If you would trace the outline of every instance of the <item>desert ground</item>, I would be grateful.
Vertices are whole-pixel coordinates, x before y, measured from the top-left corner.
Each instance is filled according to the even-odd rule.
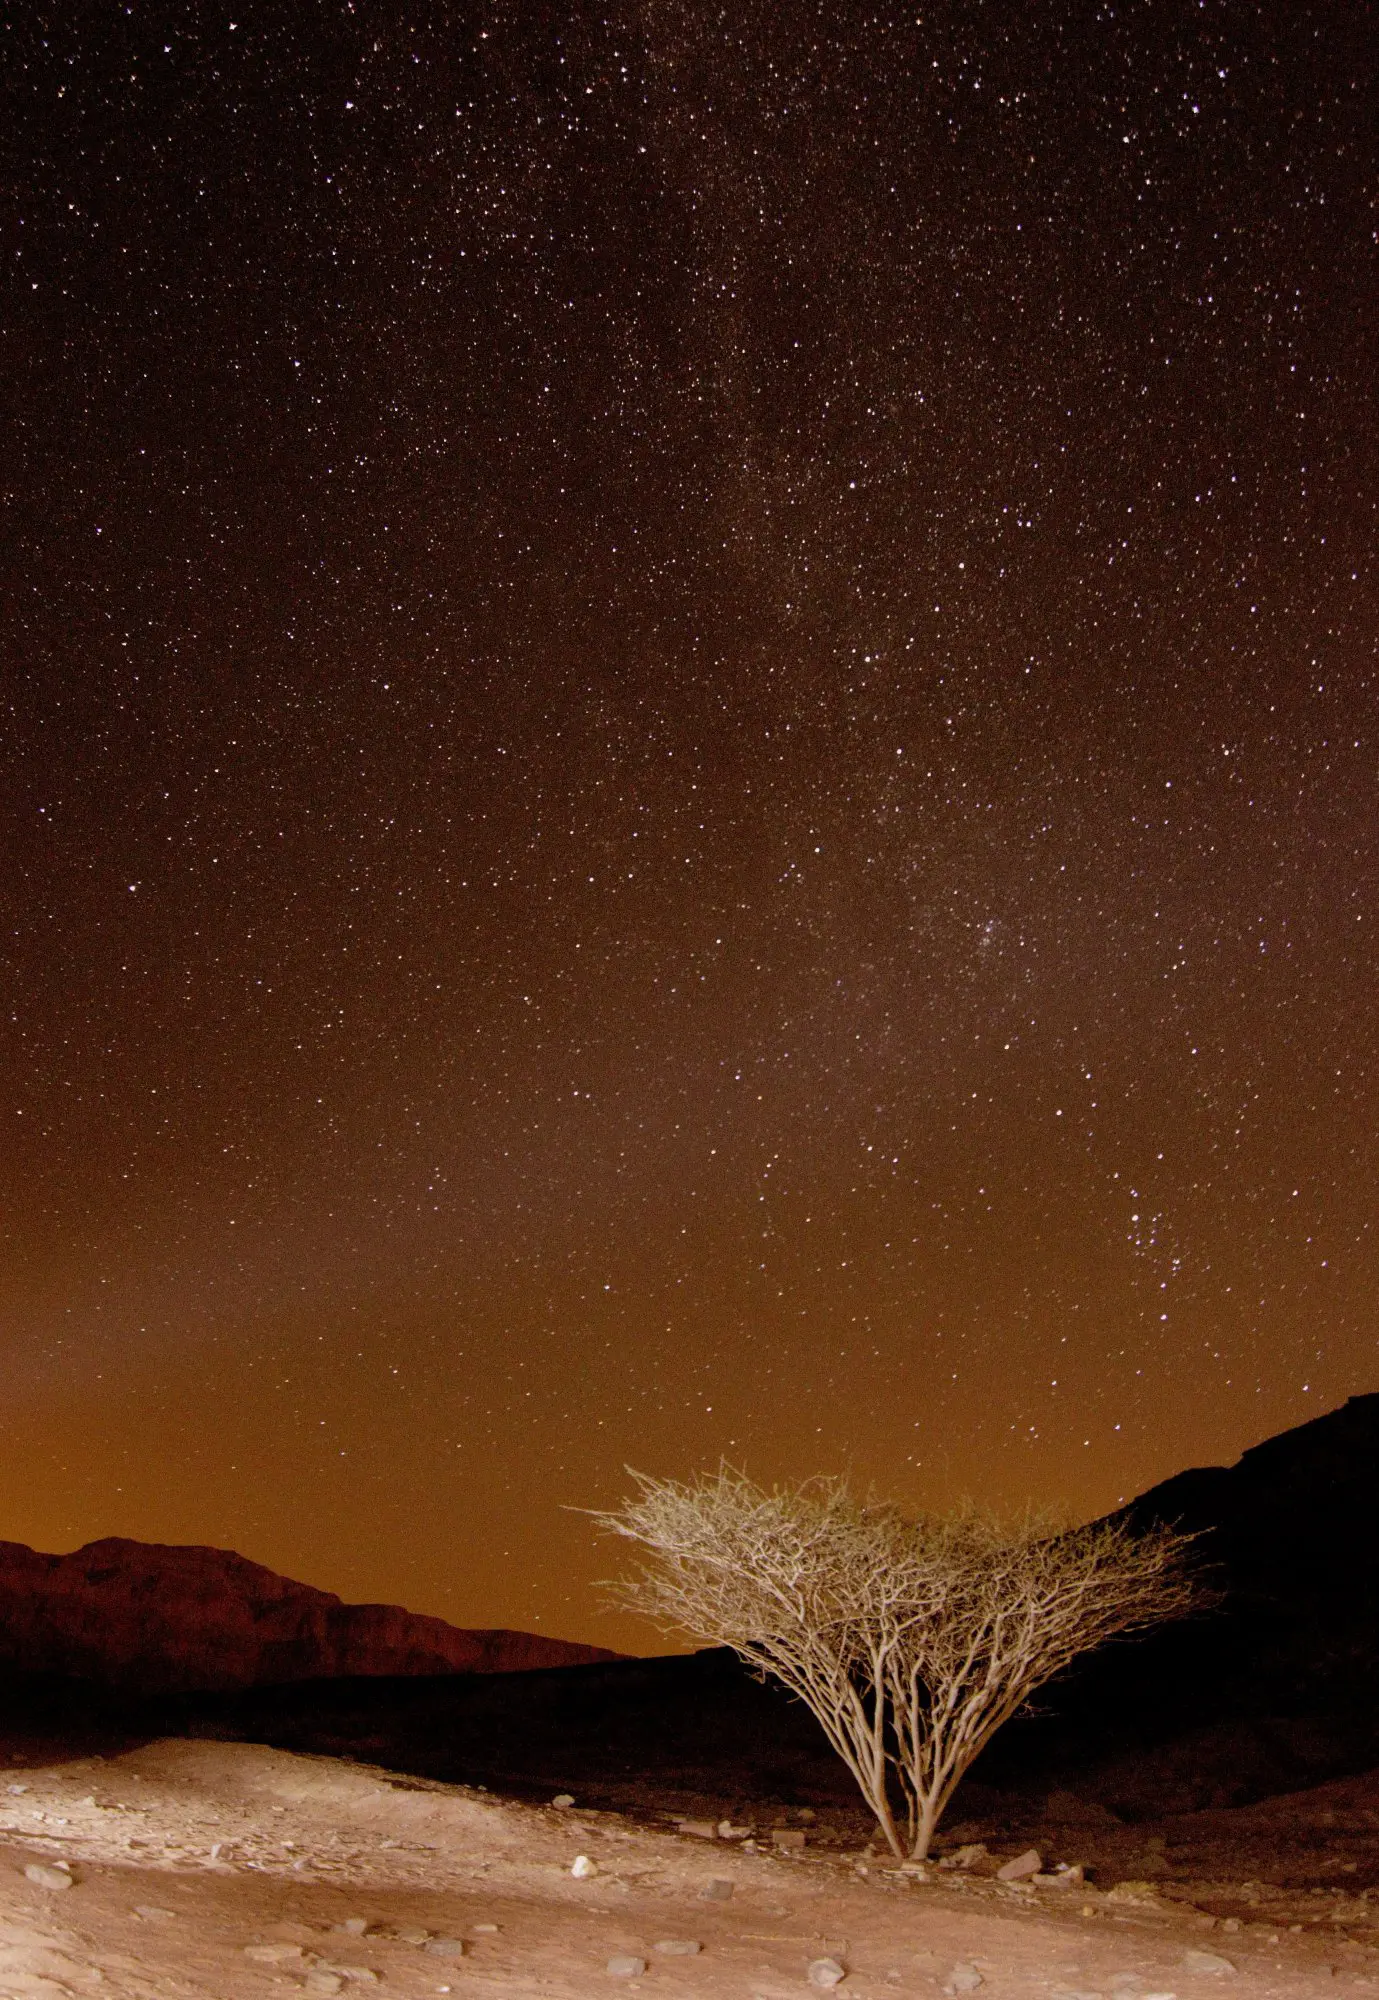
[[[947,1865],[906,1872],[808,1811],[741,1823],[673,1822],[663,1814],[526,1803],[343,1761],[242,1744],[166,1739],[107,1756],[33,1758],[0,1768],[0,2000],[52,2000],[71,1995],[263,2000],[295,1994],[583,1996],[614,1992],[772,2000],[836,1987],[843,1997],[980,1993],[983,1999],[1157,2000],[1379,1992],[1379,1913],[1366,1892],[1379,1878],[1379,1780],[1352,1780],[1251,1808],[1201,1813],[1133,1835],[1142,1878],[1104,1858],[1087,1881],[1000,1882],[993,1871],[1017,1852],[1012,1839],[947,1841]],[[1063,1831],[1046,1834],[1043,1875],[1075,1866],[1118,1834],[1068,1819]]]

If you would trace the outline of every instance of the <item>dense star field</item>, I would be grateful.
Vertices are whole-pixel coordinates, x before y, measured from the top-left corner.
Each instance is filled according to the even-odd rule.
[[[654,0],[589,9],[164,3],[16,10],[4,23],[3,670],[2,1535],[64,1550],[102,1533],[221,1544],[346,1595],[645,1649],[655,1635],[600,1614],[592,1582],[614,1559],[562,1505],[609,1505],[627,1462],[668,1474],[729,1457],[762,1477],[846,1468],[914,1501],[1038,1499],[1086,1516],[1188,1463],[1219,1459],[1378,1382],[1378,690],[1375,685],[1373,27],[1359,4],[1022,4],[714,9]]]

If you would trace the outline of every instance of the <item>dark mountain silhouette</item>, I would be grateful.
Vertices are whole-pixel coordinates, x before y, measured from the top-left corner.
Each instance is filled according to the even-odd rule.
[[[234,1553],[199,1546],[168,1546],[107,1537],[66,1556],[41,1554],[19,1543],[0,1543],[0,1668],[23,1674],[72,1677],[98,1685],[147,1693],[194,1689],[228,1689],[340,1676],[491,1674],[581,1664],[618,1657],[604,1649],[507,1630],[461,1630],[439,1619],[384,1605],[346,1605],[335,1595],[282,1577]]]
[[[1140,1655],[1146,1664],[1158,1652],[1198,1663],[1160,1698],[1174,1697],[1191,1713],[1258,1711],[1309,1712],[1373,1699],[1379,1654],[1379,1393],[1352,1398],[1340,1408],[1247,1450],[1234,1467],[1189,1470],[1148,1491],[1125,1511],[1133,1523],[1172,1522],[1199,1534],[1202,1560],[1215,1567],[1226,1595],[1220,1616],[1150,1642]]]
[[[1371,1393],[1248,1450],[1233,1467],[1187,1470],[1143,1494],[1122,1512],[1134,1524],[1166,1523],[1194,1533],[1205,1579],[1221,1592],[1214,1610],[1091,1657],[1043,1698],[1044,1716],[1020,1724],[991,1750],[981,1772],[1010,1780],[1061,1764],[1083,1766],[1132,1804],[1136,1785],[1195,1784],[1198,1803],[1223,1804],[1379,1764],[1379,1395]]]

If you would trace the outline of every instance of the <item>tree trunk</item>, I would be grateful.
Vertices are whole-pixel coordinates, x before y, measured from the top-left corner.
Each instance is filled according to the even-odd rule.
[[[939,1802],[936,1794],[928,1793],[920,1801],[911,1859],[922,1860],[927,1858],[939,1814]]]

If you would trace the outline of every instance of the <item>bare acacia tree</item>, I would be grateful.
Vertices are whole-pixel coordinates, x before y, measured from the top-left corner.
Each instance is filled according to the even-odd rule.
[[[772,1675],[806,1704],[851,1772],[895,1855],[922,1858],[961,1777],[997,1730],[1079,1655],[1109,1639],[1186,1613],[1199,1595],[1185,1559],[1190,1538],[1163,1527],[1139,1535],[1113,1521],[1063,1531],[1033,1515],[1013,1525],[970,1507],[945,1516],[907,1518],[896,1506],[857,1501],[843,1480],[817,1479],[767,1491],[727,1466],[683,1484],[632,1473],[637,1491],[619,1510],[594,1515],[602,1528],[639,1546],[646,1558],[615,1587],[618,1602],[667,1629],[731,1648],[764,1675]]]

